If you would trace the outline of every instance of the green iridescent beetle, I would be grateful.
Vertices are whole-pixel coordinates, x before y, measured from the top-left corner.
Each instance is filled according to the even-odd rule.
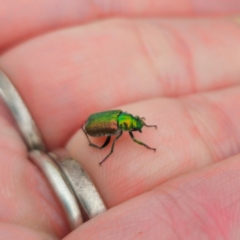
[[[149,127],[153,127],[157,128],[157,125],[148,125],[144,122],[145,118],[141,118],[138,116],[134,116],[121,110],[111,110],[113,111],[108,111],[91,114],[82,128],[89,142],[90,146],[100,149],[102,149],[108,145],[111,139],[111,135],[117,135],[113,141],[110,153],[99,163],[101,165],[113,152],[115,143],[121,136],[124,131],[128,131],[133,141],[139,144],[144,146],[149,149],[156,151],[156,149],[150,147],[144,143],[134,138],[133,131],[137,131],[142,132],[143,126]],[[106,140],[102,146],[98,146],[92,143],[87,135],[93,136],[91,137],[107,136]]]

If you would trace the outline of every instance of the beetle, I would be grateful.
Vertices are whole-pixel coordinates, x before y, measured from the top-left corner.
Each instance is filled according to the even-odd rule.
[[[85,123],[82,128],[88,140],[90,146],[100,149],[102,149],[108,145],[113,135],[117,135],[113,141],[110,153],[99,163],[101,165],[113,152],[115,143],[122,135],[123,131],[128,131],[133,141],[149,149],[156,151],[156,149],[150,147],[144,143],[136,139],[135,138],[132,132],[137,131],[142,132],[143,126],[148,127],[154,127],[157,129],[157,125],[148,125],[144,122],[145,118],[141,118],[138,116],[134,116],[128,113],[121,110],[109,110],[111,111],[100,112],[90,115]],[[87,135],[94,137],[107,136],[106,140],[102,146],[98,146],[92,143]]]

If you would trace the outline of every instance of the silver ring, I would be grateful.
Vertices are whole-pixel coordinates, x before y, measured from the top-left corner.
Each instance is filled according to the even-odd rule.
[[[32,117],[22,99],[6,75],[0,70],[0,95],[6,104],[13,116],[18,126],[22,136],[29,150],[29,157],[32,161],[43,173],[52,188],[53,191],[57,197],[65,213],[71,228],[74,229],[84,222],[81,211],[82,209],[89,219],[107,210],[106,207],[102,199],[95,186],[84,169],[82,167],[79,162],[70,157],[69,153],[64,149],[63,149],[50,153],[45,152],[46,148],[39,131]]]
[[[33,163],[43,172],[59,201],[65,213],[71,228],[74,229],[83,223],[81,211],[79,205],[75,196],[72,190],[66,180],[65,180],[60,168],[52,158],[47,154],[41,151],[37,150],[33,150],[28,154]]]
[[[22,136],[29,150],[36,149],[43,150],[43,152],[46,148],[37,127],[28,110],[22,99],[15,88],[10,81],[6,75],[1,71],[0,72],[0,94],[2,98],[5,102],[12,114],[18,126]]]
[[[72,189],[76,196],[78,201],[89,219],[94,217],[102,212],[106,211],[106,206],[105,206],[101,197],[97,190],[86,171],[83,168],[79,162],[69,156],[68,152],[64,149],[60,149],[48,154],[57,162],[57,163],[68,181]]]

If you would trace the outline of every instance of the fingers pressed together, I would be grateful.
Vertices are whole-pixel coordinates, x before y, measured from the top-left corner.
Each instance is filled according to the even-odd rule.
[[[39,35],[10,49],[5,47],[29,36],[21,26],[17,37],[9,33],[0,43],[4,52],[0,58],[0,67],[9,77],[18,90],[29,109],[41,132],[49,150],[66,146],[74,158],[81,162],[97,186],[107,206],[112,209],[86,223],[70,234],[64,239],[155,239],[160,236],[164,239],[173,239],[181,237],[185,239],[236,239],[239,234],[239,211],[240,129],[239,125],[240,113],[239,103],[240,99],[240,28],[236,21],[226,17],[213,19],[157,19],[114,19],[73,26],[42,34],[47,29],[57,28],[60,20],[56,19],[52,26],[42,25],[29,35]],[[2,149],[0,181],[3,185],[0,192],[0,218],[6,225],[0,227],[0,232],[11,232],[12,223],[21,225],[19,231],[23,231],[29,239],[42,239],[27,231],[32,228],[38,232],[44,232],[42,238],[47,240],[49,236],[64,236],[69,230],[66,220],[61,209],[44,178],[27,158],[27,151],[12,123],[6,118],[0,118],[1,131],[0,142]],[[146,118],[146,123],[157,125],[159,129],[143,128],[143,132],[134,134],[137,139],[157,149],[155,153],[133,142],[128,134],[124,134],[116,144],[114,152],[100,168],[99,163],[110,150],[109,146],[101,151],[90,147],[81,127],[91,113],[112,109],[119,109]],[[89,20],[92,16],[79,18],[76,13],[72,18],[63,18],[64,26]],[[134,2],[129,9],[138,15],[145,6],[143,2],[139,5]],[[186,3],[184,9],[178,9],[178,13],[192,14],[192,8]],[[165,6],[169,14],[176,12],[170,3]],[[100,145],[104,139],[96,138],[92,141]],[[205,6],[192,1],[201,11]],[[111,10],[104,10],[110,15],[115,10],[113,5]],[[36,29],[37,21],[27,27]],[[5,110],[1,108],[1,116],[7,116]],[[154,3],[159,8],[164,5]],[[9,239],[15,238],[9,235]]]

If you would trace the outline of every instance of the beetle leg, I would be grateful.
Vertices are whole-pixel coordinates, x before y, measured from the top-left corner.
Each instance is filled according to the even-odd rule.
[[[144,126],[149,127],[155,127],[157,130],[157,125],[148,125],[143,121],[142,121],[144,125]]]
[[[144,143],[136,139],[135,138],[132,132],[130,131],[129,133],[133,141],[139,144],[144,146],[149,149],[156,151],[156,148],[152,148],[147,145]]]
[[[118,140],[121,136],[123,132],[121,131],[120,133],[113,141],[110,153],[99,163],[101,167],[101,164],[113,153],[114,147],[116,140]]]
[[[92,143],[89,138],[83,126],[82,128],[89,142],[89,145],[96,148],[101,149],[107,146],[109,143],[111,139],[111,136],[108,136],[106,139],[106,140],[102,146],[98,146]]]

